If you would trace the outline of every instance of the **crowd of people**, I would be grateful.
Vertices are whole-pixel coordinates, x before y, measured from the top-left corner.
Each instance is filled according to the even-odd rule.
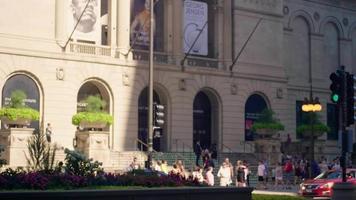
[[[212,186],[217,185],[214,180],[218,180],[220,186],[230,186],[245,187],[250,186],[250,177],[252,174],[256,176],[258,181],[256,187],[259,189],[291,189],[293,185],[301,183],[303,179],[313,178],[323,172],[330,170],[340,170],[340,159],[337,157],[329,162],[323,156],[319,162],[313,161],[311,162],[305,159],[295,156],[283,155],[277,165],[271,166],[268,160],[260,160],[258,163],[257,169],[251,170],[251,168],[246,160],[237,160],[235,166],[230,162],[229,158],[225,158],[214,174],[215,163],[217,162],[213,152],[206,149],[201,148],[198,141],[194,150],[196,157],[195,167],[191,170],[186,170],[182,160],[177,160],[172,166],[168,166],[167,161],[163,160],[156,161],[153,164],[152,170],[168,175],[175,175],[183,179],[197,180],[200,183]],[[138,163],[135,157],[130,166],[131,169],[140,169],[141,167]]]

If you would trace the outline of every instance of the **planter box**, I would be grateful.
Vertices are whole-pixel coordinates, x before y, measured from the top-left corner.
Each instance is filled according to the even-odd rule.
[[[81,123],[80,121],[79,128],[81,130],[103,130],[107,125],[107,123],[103,122],[92,122],[82,121]]]
[[[89,158],[92,158],[95,162],[95,160],[103,163],[103,167],[110,167],[111,165],[110,159],[109,138],[109,132],[103,131],[77,131],[76,134],[76,145],[75,149],[81,152]]]
[[[30,126],[31,120],[29,119],[19,118],[15,120],[11,120],[6,117],[1,117],[1,121],[4,125],[5,130],[6,129],[11,128],[28,128],[26,127]]]
[[[8,128],[10,129],[1,130],[0,133],[0,144],[4,146],[5,150],[2,154],[3,158],[6,159],[8,167],[12,167],[14,168],[19,167],[23,167],[27,166],[26,154],[27,156],[28,154],[27,140],[33,135],[34,129],[32,128]]]
[[[311,131],[306,131],[302,133],[302,136],[305,138],[310,138],[312,134]],[[313,132],[314,138],[317,138],[323,135],[324,133],[325,132],[315,131]]]
[[[261,138],[270,138],[277,133],[278,133],[278,130],[270,129],[259,129],[256,131],[257,133],[260,137]]]

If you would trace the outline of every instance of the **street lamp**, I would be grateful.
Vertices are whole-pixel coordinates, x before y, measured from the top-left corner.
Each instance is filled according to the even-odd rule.
[[[314,158],[314,129],[314,114],[315,112],[319,112],[322,110],[322,106],[319,101],[319,98],[317,97],[313,98],[312,86],[310,89],[310,98],[305,98],[304,101],[302,105],[302,111],[310,113],[310,124],[311,128],[310,145],[310,168],[309,175],[311,178],[312,174],[311,165],[313,164]]]

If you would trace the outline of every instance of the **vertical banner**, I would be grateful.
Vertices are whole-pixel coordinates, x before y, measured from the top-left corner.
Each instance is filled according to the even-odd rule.
[[[68,11],[68,35],[70,35],[78,21],[82,13],[83,14],[73,34],[72,38],[77,41],[79,40],[92,42],[96,44],[101,44],[101,9],[100,0],[72,0],[68,0],[68,7],[67,5]],[[84,9],[89,1],[89,3],[86,9]]]
[[[136,46],[137,45],[144,46],[148,47],[150,43],[149,44],[150,38],[150,28],[151,24],[150,17],[151,12],[150,9],[150,0],[135,0],[130,2],[133,4],[131,5],[133,16],[131,17],[131,21],[130,34],[131,42],[134,42]],[[154,34],[155,32],[155,26],[154,28]]]
[[[136,49],[148,50],[150,42],[150,28],[151,24],[150,17],[151,12],[150,9],[150,0],[131,0],[131,13],[130,36],[130,42],[132,46]],[[155,24],[153,24],[154,34],[154,51],[163,51],[163,36],[164,12],[163,5],[164,1],[154,1],[154,12]]]
[[[184,0],[183,29],[183,47],[184,53],[188,53],[190,48],[192,47],[190,54],[200,55],[204,55],[204,56],[208,55],[208,24],[206,24],[208,17],[208,7],[207,3],[189,0]],[[198,35],[200,37],[197,39]],[[194,45],[195,39],[196,41]]]

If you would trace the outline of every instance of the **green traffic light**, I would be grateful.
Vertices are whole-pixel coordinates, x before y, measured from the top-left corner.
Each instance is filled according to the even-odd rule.
[[[337,94],[332,94],[332,101],[336,103],[339,101],[339,95]]]

